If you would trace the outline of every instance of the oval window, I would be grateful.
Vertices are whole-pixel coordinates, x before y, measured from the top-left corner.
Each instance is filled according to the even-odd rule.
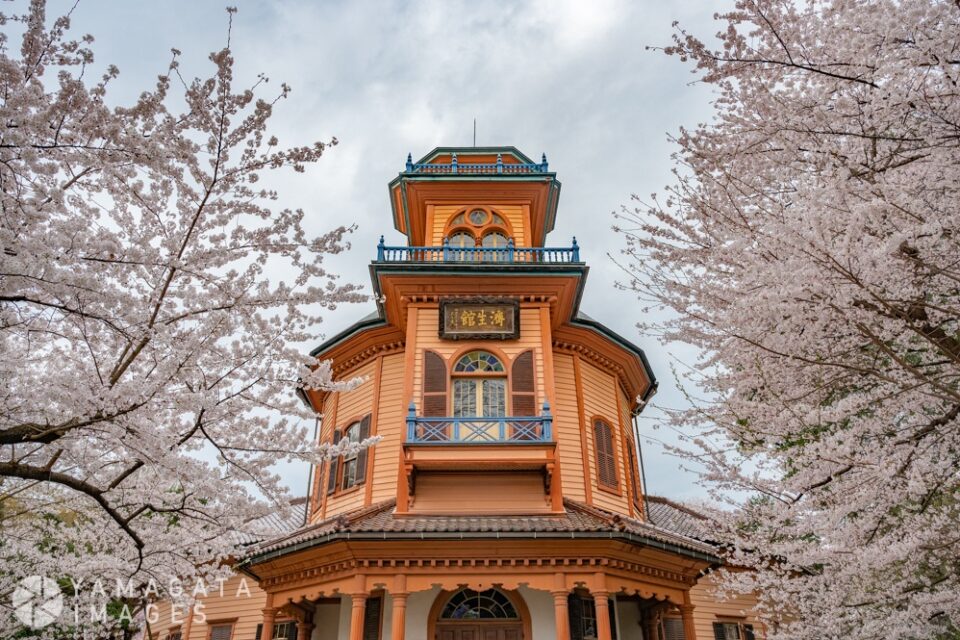
[[[468,217],[470,222],[475,225],[481,225],[485,224],[489,220],[489,213],[482,209],[475,209],[470,212]]]

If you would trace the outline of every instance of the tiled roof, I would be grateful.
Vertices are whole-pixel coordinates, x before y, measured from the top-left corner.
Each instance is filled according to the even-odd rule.
[[[395,501],[384,502],[365,509],[337,516],[299,529],[250,549],[249,560],[256,562],[283,550],[291,551],[339,539],[434,539],[600,537],[628,539],[637,543],[715,558],[713,546],[655,524],[645,523],[565,499],[566,512],[561,515],[494,516],[464,516],[394,515]]]
[[[305,521],[307,500],[304,496],[291,501],[289,510],[285,515],[279,512],[274,512],[249,522],[242,531],[235,531],[234,534],[241,545],[252,545],[287,534],[302,527]]]
[[[705,542],[712,542],[709,526],[707,524],[707,517],[681,504],[676,503],[666,498],[655,496],[647,496],[647,510],[650,523],[678,534]]]

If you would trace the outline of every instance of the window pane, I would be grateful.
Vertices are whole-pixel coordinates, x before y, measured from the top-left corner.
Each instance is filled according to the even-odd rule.
[[[589,637],[597,638],[596,614],[595,603],[592,597],[581,597],[582,615],[581,621],[582,625],[582,637],[586,638]]]
[[[508,243],[508,240],[506,236],[498,232],[493,232],[485,235],[482,240],[482,245],[485,247],[506,247]]]
[[[355,456],[351,459],[345,460],[343,470],[343,476],[342,487],[345,489],[352,487],[356,484],[357,460]]]
[[[455,417],[478,416],[476,399],[477,381],[469,379],[456,379],[453,386],[454,400],[453,398],[454,409],[453,414]]]
[[[506,380],[501,377],[496,379],[486,379],[482,381],[483,389],[483,416],[494,417],[505,416],[505,386]]]
[[[473,236],[464,232],[459,232],[452,234],[449,238],[449,244],[453,247],[475,247],[476,242]]]
[[[663,623],[665,634],[665,640],[685,640],[685,637],[683,623],[681,618],[669,617],[664,619]]]

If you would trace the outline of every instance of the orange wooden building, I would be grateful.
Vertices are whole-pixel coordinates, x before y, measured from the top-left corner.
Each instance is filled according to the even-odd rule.
[[[720,562],[714,547],[684,528],[696,516],[667,501],[646,501],[641,488],[634,420],[656,388],[656,380],[642,351],[581,311],[580,302],[588,271],[576,243],[554,248],[546,242],[557,212],[560,184],[544,158],[537,163],[511,147],[436,149],[417,162],[411,160],[389,187],[394,225],[407,239],[405,246],[379,246],[369,269],[378,303],[376,311],[315,349],[312,354],[332,361],[337,378],[363,377],[365,383],[346,393],[305,392],[302,398],[323,416],[319,432],[322,442],[382,437],[375,447],[315,469],[303,527],[257,546],[238,569],[258,584],[256,606],[216,618],[186,630],[189,640],[308,637],[314,640],[588,640],[744,640],[761,635],[758,623],[744,613],[749,602],[713,602],[700,575]]]

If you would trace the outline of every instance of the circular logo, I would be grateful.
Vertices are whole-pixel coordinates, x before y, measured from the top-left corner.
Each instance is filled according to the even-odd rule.
[[[63,610],[63,601],[61,591],[57,582],[47,577],[39,576],[29,576],[22,579],[12,595],[11,600],[15,615],[23,624],[34,629],[38,629],[48,626],[56,620]]]

